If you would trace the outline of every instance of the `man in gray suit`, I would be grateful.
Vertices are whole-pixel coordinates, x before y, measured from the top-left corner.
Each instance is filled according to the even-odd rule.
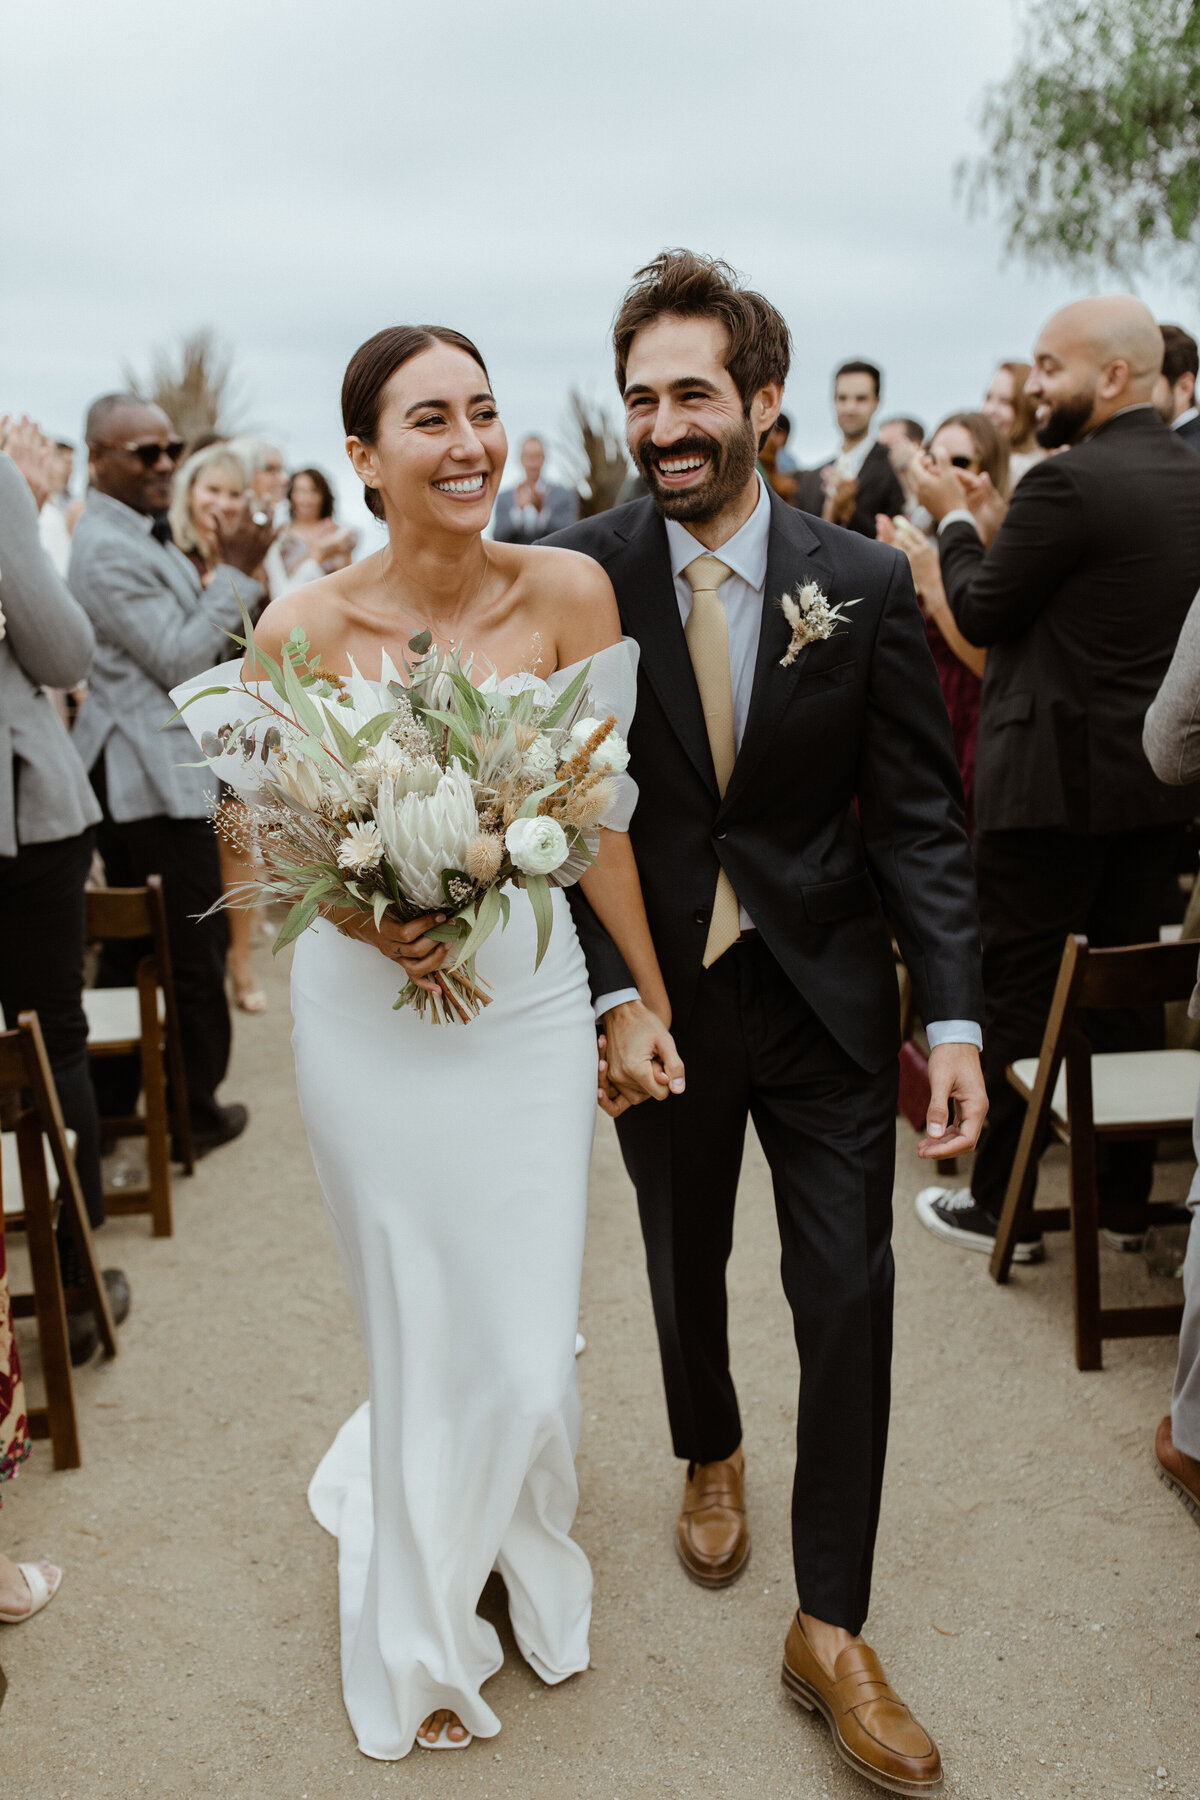
[[[209,814],[216,782],[206,769],[191,767],[196,753],[186,725],[172,718],[171,687],[235,652],[228,634],[241,628],[237,597],[253,614],[266,596],[253,576],[273,538],[271,524],[247,499],[241,519],[223,538],[224,559],[205,590],[192,563],[172,543],[165,515],[182,446],[163,411],[132,396],[115,394],[94,402],[87,423],[91,486],[73,542],[68,582],[95,627],[97,646],[89,691],[75,737],[104,809],[99,842],[111,885],[140,885],[152,871],[162,877],[188,1087],[187,1099],[197,1151],[202,1153],[239,1135],[249,1117],[244,1106],[218,1103],[215,1093],[227,1070],[231,1031],[225,988],[226,920],[222,914],[199,919],[219,898],[222,888],[217,845]],[[112,1065],[113,1091],[101,1093],[101,1111],[128,1112],[136,1096],[138,1072]],[[115,944],[107,949],[99,977],[101,985],[126,985],[138,948]]]
[[[493,534],[496,541],[528,544],[538,542],[553,533],[574,524],[578,516],[579,498],[573,489],[543,482],[545,448],[541,438],[531,434],[523,440],[519,451],[524,477],[520,484],[499,494],[493,517]]]

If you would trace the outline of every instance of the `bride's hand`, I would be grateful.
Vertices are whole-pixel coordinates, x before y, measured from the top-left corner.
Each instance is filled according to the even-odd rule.
[[[622,1004],[605,1013],[603,1034],[599,1040],[599,1073],[598,1098],[601,1108],[613,1118],[649,1098],[661,1101],[685,1091],[685,1070],[670,1033],[659,1017],[639,1000]]]
[[[414,984],[432,992],[440,992],[440,986],[432,977],[445,961],[450,946],[424,935],[431,925],[444,923],[446,914],[428,914],[403,923],[385,915],[377,928],[369,915],[357,913],[340,917],[336,922],[343,933],[373,946],[389,959],[399,964]]]

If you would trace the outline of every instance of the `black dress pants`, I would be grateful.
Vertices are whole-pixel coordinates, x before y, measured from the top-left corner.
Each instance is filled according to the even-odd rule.
[[[225,987],[228,924],[223,912],[200,918],[220,897],[222,886],[218,847],[213,824],[207,819],[174,819],[163,815],[130,822],[114,822],[107,814],[99,829],[99,843],[109,886],[141,886],[149,874],[160,874],[180,1026],[189,1111],[193,1130],[202,1135],[219,1127],[223,1114],[215,1092],[227,1072],[231,1043],[231,1022]],[[137,1058],[110,1058],[96,1066],[97,1090],[102,1116],[132,1113],[141,1087]],[[138,963],[151,947],[143,940],[106,942],[97,977],[97,987],[133,985]]]
[[[1089,837],[1052,830],[976,832],[974,848],[982,936],[985,1013],[983,1068],[991,1108],[975,1161],[971,1194],[995,1220],[1000,1217],[1025,1115],[1025,1104],[1007,1082],[1005,1070],[1015,1059],[1038,1056],[1068,933],[1083,933],[1096,948],[1157,941],[1169,882],[1176,867],[1183,827],[1172,826]],[[1141,1228],[1153,1178],[1153,1145],[1146,1143],[1101,1145],[1096,1181],[1106,1224],[1131,1231]],[[1154,1048],[1162,1045],[1162,1010],[1144,1015],[1132,1012],[1093,1014],[1086,1024],[1096,1051]]]
[[[894,1272],[891,1245],[897,1067],[893,1058],[881,1073],[866,1073],[835,1043],[758,937],[748,937],[702,974],[697,1002],[677,1043],[688,1073],[685,1095],[638,1106],[617,1121],[624,1160],[637,1192],[675,1452],[693,1463],[728,1458],[743,1435],[728,1355],[726,1275],[747,1118],[752,1118],[772,1172],[786,1296],[791,1307],[801,1368],[792,1520],[796,1579],[802,1609],[856,1633],[866,1616],[888,1430]]]
[[[85,883],[92,861],[94,834],[91,830],[69,840],[21,847],[14,858],[0,858],[0,1000],[8,1026],[14,1029],[20,1011],[37,1012],[65,1124],[76,1132],[75,1162],[91,1227],[98,1228],[105,1220],[97,1107],[86,1049],[88,1028],[83,1006],[85,931]],[[66,1246],[60,1224],[60,1249]]]

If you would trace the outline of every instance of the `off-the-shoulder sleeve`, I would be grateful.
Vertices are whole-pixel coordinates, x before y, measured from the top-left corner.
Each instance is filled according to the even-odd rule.
[[[599,718],[615,715],[619,732],[627,741],[636,709],[637,675],[640,650],[635,640],[625,636],[620,642],[596,653],[591,657],[588,684],[592,698],[591,711]],[[614,805],[604,821],[606,828],[627,832],[637,804],[638,786],[627,772],[617,778],[617,795]],[[577,663],[551,674],[548,685],[557,693],[567,686],[584,664]]]
[[[271,717],[271,708],[257,698],[258,683],[248,683],[249,692],[241,687],[241,655],[192,677],[169,691],[177,708],[183,709],[183,720],[200,746],[205,734],[218,734],[223,726]],[[210,763],[213,773],[244,797],[252,799],[261,793],[264,767],[260,754],[247,758],[238,750],[232,750]],[[270,683],[262,683],[263,687],[270,691]],[[207,689],[228,690],[212,692]]]

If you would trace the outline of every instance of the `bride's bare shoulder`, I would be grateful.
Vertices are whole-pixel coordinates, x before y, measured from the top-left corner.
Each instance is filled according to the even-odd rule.
[[[621,627],[613,586],[603,567],[588,555],[564,548],[532,546],[503,546],[519,560],[519,572],[541,632],[556,643],[558,665],[562,667],[620,639]]]
[[[291,590],[271,602],[263,612],[255,628],[255,644],[277,659],[285,642],[298,625],[313,643],[326,643],[334,638],[344,617],[345,603],[345,577],[351,571],[343,570],[309,584]]]

